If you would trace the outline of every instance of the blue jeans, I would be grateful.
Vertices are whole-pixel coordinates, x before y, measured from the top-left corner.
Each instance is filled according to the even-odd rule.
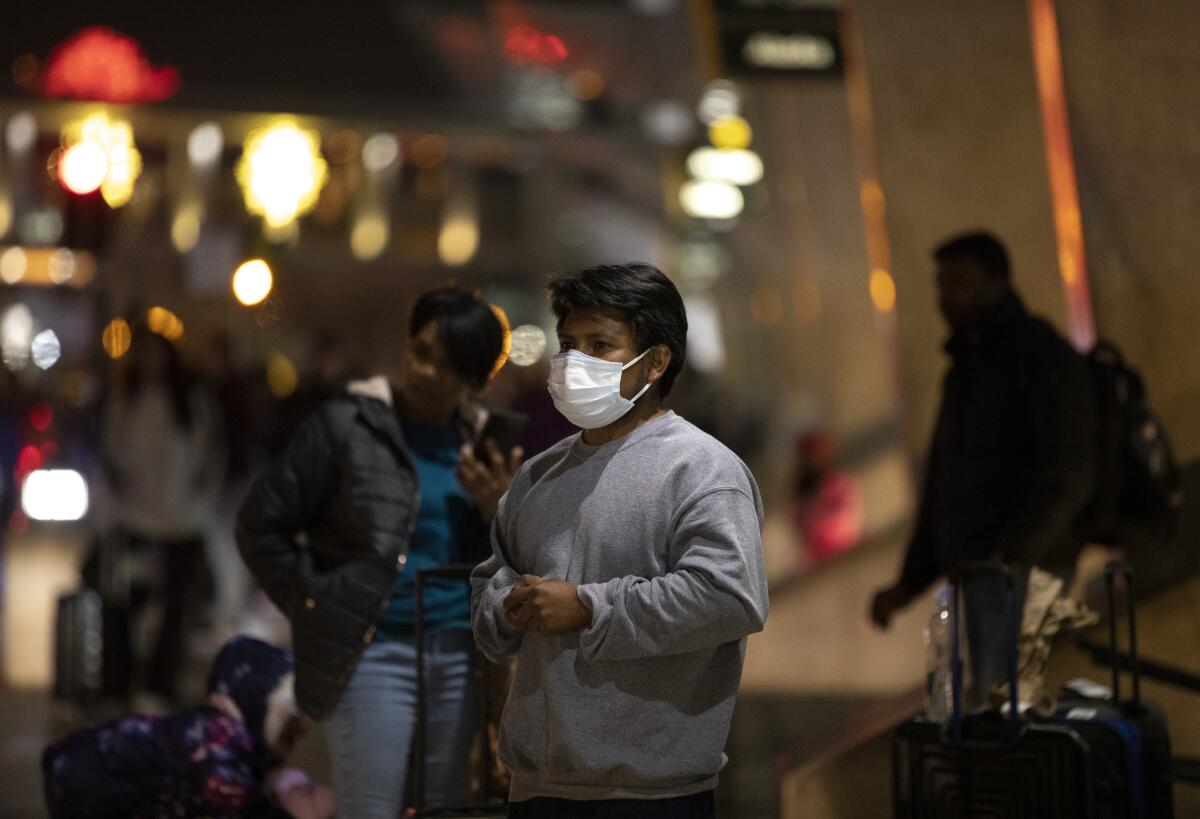
[[[367,647],[339,702],[325,723],[338,815],[358,819],[395,819],[400,815],[416,721],[416,646],[413,639],[377,641]],[[476,725],[477,694],[470,680],[474,641],[469,631],[455,628],[426,637],[425,663],[426,681],[426,759],[424,763],[427,806],[465,804],[468,756]]]

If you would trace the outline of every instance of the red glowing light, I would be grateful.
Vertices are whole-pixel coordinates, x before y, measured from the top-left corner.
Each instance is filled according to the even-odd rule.
[[[27,445],[21,449],[19,454],[14,472],[18,482],[22,481],[27,475],[41,468],[44,462],[43,456],[39,448],[33,445]]]
[[[137,41],[106,27],[98,26],[83,29],[53,50],[49,56],[41,85],[42,91],[46,96],[105,101],[119,103],[156,102],[172,97],[179,88],[179,71],[171,67],[152,67]]]
[[[29,423],[32,428],[39,432],[43,432],[47,431],[53,422],[54,416],[53,410],[49,404],[42,402],[33,406],[30,410],[28,416]]]
[[[535,62],[548,65],[563,61],[570,53],[562,39],[555,35],[543,34],[532,26],[521,24],[509,28],[504,41],[504,50],[507,57],[512,63],[523,64]]]

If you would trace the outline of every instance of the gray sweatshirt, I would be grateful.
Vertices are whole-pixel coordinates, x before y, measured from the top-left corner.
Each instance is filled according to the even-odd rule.
[[[761,630],[767,614],[767,590],[761,546],[762,507],[757,487],[747,467],[727,448],[674,413],[668,413],[599,448],[584,444],[580,435],[571,436],[523,465],[501,502],[492,533],[493,556],[473,571],[472,618],[477,643],[492,660],[517,653],[517,669],[501,723],[500,756],[512,775],[511,801],[543,796],[573,799],[652,799],[688,795],[713,788],[726,759],[723,753],[743,664],[746,635]],[[593,615],[589,627],[569,635],[524,634],[508,625],[501,604],[522,573],[571,581]]]

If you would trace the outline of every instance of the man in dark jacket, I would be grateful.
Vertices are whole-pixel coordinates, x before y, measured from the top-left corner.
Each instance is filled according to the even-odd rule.
[[[966,561],[1002,561],[1018,569],[1018,604],[1027,568],[1035,566],[1060,574],[1069,575],[1084,538],[1079,520],[1092,492],[1095,478],[1095,413],[1093,389],[1087,364],[1047,322],[1028,313],[1011,284],[1008,254],[999,240],[985,232],[954,237],[935,250],[939,307],[952,333],[945,347],[953,362],[944,380],[942,401],[931,446],[916,527],[897,583],[875,593],[871,618],[881,627],[939,577]],[[1004,679],[1003,586],[997,581],[980,578],[966,586],[965,599],[968,635],[978,691],[982,697],[991,684]]]

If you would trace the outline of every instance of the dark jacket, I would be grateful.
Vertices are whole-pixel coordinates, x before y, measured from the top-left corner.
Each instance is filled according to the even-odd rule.
[[[232,819],[288,816],[270,801],[263,781],[270,762],[264,730],[269,701],[293,667],[290,653],[244,635],[227,642],[215,660],[209,679],[209,693],[229,697],[243,716],[241,720],[209,704],[162,716],[133,716],[76,732],[47,748],[41,760],[47,810],[54,819],[117,819],[192,816]]]
[[[415,467],[407,451],[400,420],[388,402],[371,397],[346,395],[329,401],[308,419],[252,488],[238,516],[237,543],[247,566],[272,600],[291,621],[296,662],[296,697],[299,708],[315,720],[326,716],[338,700],[390,599],[396,575],[405,562],[421,499]],[[465,556],[470,563],[485,559],[488,544],[486,524],[474,514],[479,530],[468,539],[480,552]]]
[[[1083,542],[1082,513],[1094,489],[1096,464],[1094,389],[1086,362],[1046,321],[1029,314],[1015,293],[1002,302],[969,337],[955,334],[945,346],[953,362],[944,380],[943,396],[929,456],[916,527],[902,571],[901,584],[916,594],[961,561],[998,559],[1024,566],[1036,565],[1052,570],[1072,565]]]

